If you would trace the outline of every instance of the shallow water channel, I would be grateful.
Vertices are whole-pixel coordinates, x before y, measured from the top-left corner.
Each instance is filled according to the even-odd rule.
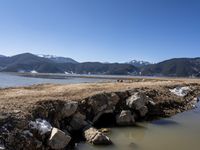
[[[158,120],[157,121],[149,122],[138,123],[135,127],[112,128],[111,133],[107,135],[113,140],[114,145],[110,146],[93,146],[86,143],[82,143],[78,144],[77,149],[82,150],[117,150],[115,149],[122,150],[199,150],[200,144],[200,102],[196,109],[192,110],[182,113],[176,115],[170,118]]]

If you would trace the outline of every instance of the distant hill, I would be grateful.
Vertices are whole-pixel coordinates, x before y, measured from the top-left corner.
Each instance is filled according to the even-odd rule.
[[[136,67],[141,67],[146,66],[152,64],[150,62],[144,61],[133,60],[129,62],[126,63],[129,64],[130,64]]]
[[[41,57],[46,58],[51,60],[57,63],[78,63],[78,62],[71,58],[67,57],[63,57],[51,55],[45,55],[41,54],[37,56]]]
[[[68,58],[58,57],[46,55],[45,57],[40,57],[36,55],[29,53],[25,53],[17,55],[10,57],[0,56],[0,71],[5,72],[25,72],[38,73],[36,72],[43,73],[64,73],[69,74],[73,73],[80,74],[99,74],[122,75],[132,75],[155,76],[160,76],[183,77],[200,77],[200,58],[176,58],[168,60],[155,64],[151,64],[147,62],[143,61],[132,61],[128,63],[123,64],[117,63],[111,63],[89,62],[79,63],[72,59]]]
[[[141,69],[141,75],[160,76],[166,76],[181,77],[198,76],[200,75],[200,58],[176,58],[168,60],[159,63],[146,66]]]
[[[114,63],[108,64],[96,62],[91,62],[81,63],[75,62],[77,63],[72,62],[66,63],[58,62],[48,58],[42,57],[37,56],[30,53],[25,53],[17,55],[10,57],[0,57],[0,71],[9,72],[29,72],[50,73],[67,73],[88,74],[108,74],[117,75],[117,74],[121,75],[134,74],[138,72],[137,68],[131,65],[127,64],[122,64]]]
[[[107,64],[98,62],[83,62],[85,63],[71,64],[63,64],[63,67],[61,67],[67,71],[65,72],[72,72],[80,74],[102,74],[119,75],[124,75],[133,74],[137,74],[138,70],[139,69],[131,65],[127,64],[111,63]]]
[[[28,53],[25,53],[17,55],[10,57],[0,58],[0,65],[2,69],[1,70],[1,71],[14,72],[30,72],[33,70],[35,70],[39,72],[49,72],[53,73],[62,72],[62,71],[58,69],[56,65],[50,60],[45,58],[39,57],[35,55]]]

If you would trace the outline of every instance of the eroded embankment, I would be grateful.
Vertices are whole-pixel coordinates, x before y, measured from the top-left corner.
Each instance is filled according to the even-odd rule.
[[[71,149],[74,147],[75,143],[80,142],[80,140],[85,140],[91,144],[102,145],[112,144],[111,139],[104,134],[102,130],[100,131],[96,129],[107,126],[133,126],[138,121],[153,119],[161,117],[166,117],[194,108],[196,103],[197,103],[200,92],[200,84],[178,84],[180,85],[165,86],[161,86],[158,88],[149,87],[133,88],[128,90],[107,92],[99,93],[76,101],[52,100],[38,101],[31,107],[27,111],[26,115],[22,115],[17,111],[12,114],[2,114],[0,120],[0,149],[19,150],[26,150]]]

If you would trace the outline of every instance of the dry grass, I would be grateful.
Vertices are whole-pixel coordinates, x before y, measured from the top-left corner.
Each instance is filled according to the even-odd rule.
[[[98,83],[78,84],[74,84],[60,85],[50,84],[36,85],[28,87],[11,88],[1,89],[0,90],[0,108],[1,112],[12,112],[13,110],[17,110],[26,111],[29,107],[33,106],[36,102],[40,101],[49,100],[79,100],[93,95],[99,93],[104,92],[108,92],[125,90],[144,87],[151,88],[158,88],[161,86],[172,86],[177,84],[192,83],[200,83],[200,80],[186,79],[159,79],[157,80],[153,79],[155,80],[150,80],[128,83]]]

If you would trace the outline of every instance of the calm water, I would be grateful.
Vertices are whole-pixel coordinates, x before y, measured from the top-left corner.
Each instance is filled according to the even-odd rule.
[[[49,83],[62,84],[79,83],[85,83],[98,82],[102,82],[109,81],[111,80],[104,79],[86,78],[74,78],[70,77],[65,79],[50,79],[40,78],[26,77],[18,76],[11,74],[4,73],[0,73],[0,88],[18,86],[26,86],[36,84]]]
[[[115,149],[122,150],[200,150],[200,103],[197,109],[182,113],[170,118],[152,122],[150,123],[139,123],[136,127],[120,128],[113,128],[109,136],[112,140],[114,142],[114,146],[102,147],[95,147],[88,144],[83,143],[78,145],[78,150],[117,150]]]

